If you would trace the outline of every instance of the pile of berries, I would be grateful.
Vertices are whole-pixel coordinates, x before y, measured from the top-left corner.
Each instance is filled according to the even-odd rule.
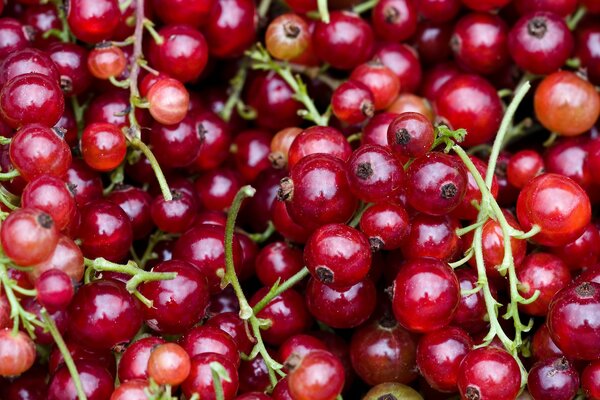
[[[539,400],[600,399],[600,221],[594,218],[600,199],[600,0],[188,0],[0,0],[0,400],[353,400],[447,399],[488,400],[534,399]]]

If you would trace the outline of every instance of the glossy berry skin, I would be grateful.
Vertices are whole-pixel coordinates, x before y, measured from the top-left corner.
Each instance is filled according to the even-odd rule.
[[[312,154],[303,158],[291,169],[290,178],[283,178],[278,197],[286,202],[287,210],[294,221],[309,230],[313,230],[322,225],[329,223],[344,223],[353,215],[357,205],[357,199],[352,195],[346,175],[345,166],[341,160],[333,156],[325,154]]]
[[[461,396],[465,398],[474,398],[496,400],[512,399],[516,398],[520,390],[521,380],[521,376],[519,366],[512,356],[507,352],[501,349],[494,347],[484,347],[473,350],[466,355],[459,368],[458,377],[458,386]]]
[[[371,263],[371,252],[369,242],[366,236],[359,231],[344,224],[329,224],[320,227],[312,233],[304,249],[304,261],[314,278],[328,285],[339,287],[344,287],[356,284],[363,280],[370,271]]]
[[[205,353],[193,357],[191,361],[191,369],[187,379],[183,383],[181,387],[183,392],[187,398],[191,397],[193,393],[198,393],[202,399],[212,400],[216,400],[212,371],[210,364],[216,362],[221,364],[230,377],[230,381],[221,380],[224,400],[233,400],[238,389],[239,381],[238,372],[234,364],[225,357],[219,354],[213,353]]]
[[[377,203],[370,207],[362,214],[359,225],[361,230],[368,238],[371,249],[371,251],[386,250],[392,250],[398,248],[410,232],[410,222],[408,213],[402,206],[390,203]]]
[[[328,154],[336,157],[343,161],[347,161],[352,153],[352,149],[348,142],[341,132],[334,128],[330,127],[313,126],[303,131],[295,137],[288,150],[288,169],[292,169],[297,163],[305,157],[312,154]]]
[[[528,373],[527,388],[529,392],[534,399],[544,399],[569,400],[574,398],[577,393],[579,386],[579,373],[572,364],[564,357],[558,358],[550,358],[546,360],[538,362],[532,366]]]
[[[413,2],[406,0],[384,0],[377,3],[373,10],[371,15],[372,25],[376,35],[385,41],[394,42],[401,42],[411,37],[416,30],[418,18],[417,10]]]
[[[313,42],[316,55],[323,61],[338,69],[349,70],[368,60],[371,54],[374,40],[373,32],[369,24],[357,15],[349,12],[335,11],[330,13],[330,23],[326,24],[321,21],[317,21],[313,35]]]
[[[491,74],[497,72],[507,64],[509,60],[508,48],[507,44],[508,40],[508,29],[504,21],[499,17],[495,15],[486,13],[473,13],[465,15],[456,24],[451,42],[452,49],[454,53],[455,59],[459,65],[469,71],[480,74]]]
[[[563,353],[556,345],[552,339],[548,328],[547,324],[542,324],[537,330],[533,336],[531,343],[531,347],[533,359],[537,361],[544,360],[550,358],[558,357],[563,355]]]
[[[211,7],[215,2],[212,0],[205,0],[201,1],[189,0],[152,0],[153,10],[161,10],[158,16],[165,24],[186,24],[197,28],[207,22]]]
[[[382,110],[388,108],[394,101],[400,92],[401,86],[400,80],[396,74],[389,68],[377,60],[359,65],[351,72],[350,79],[360,82],[367,86],[373,95],[375,110]]]
[[[600,82],[600,55],[597,51],[600,43],[600,29],[591,24],[585,27],[577,36],[577,42],[576,53],[581,61],[581,63],[587,70],[587,76],[592,83],[597,84]]]
[[[410,220],[410,229],[408,235],[401,244],[402,255],[407,259],[416,259],[426,257],[435,258],[444,261],[450,261],[460,252],[461,241],[455,232],[460,226],[460,222],[456,219],[448,215],[442,216],[432,216],[425,214],[417,214]]]
[[[368,87],[359,81],[348,80],[336,88],[332,95],[331,104],[333,114],[340,120],[349,124],[355,124],[363,122],[364,120],[373,116],[374,112],[374,100],[373,95]]]
[[[77,341],[94,349],[109,349],[117,345],[125,343],[132,339],[142,325],[142,313],[139,305],[120,283],[105,280],[92,282],[80,288],[73,299],[69,308],[69,331]]]
[[[152,350],[148,362],[148,374],[158,385],[179,385],[186,379],[190,372],[190,357],[186,351],[180,345],[173,343],[165,343],[158,346]]]
[[[148,360],[152,350],[161,344],[165,343],[165,340],[159,337],[149,336],[136,341],[126,348],[123,353],[118,365],[118,377],[121,383],[133,380],[146,380],[148,377]]]
[[[378,59],[399,78],[401,85],[401,92],[416,93],[421,83],[422,77],[422,69],[419,55],[415,49],[409,45],[397,43],[387,43],[383,44],[378,44],[376,51],[373,58]]]
[[[406,193],[408,202],[413,208],[429,215],[443,215],[448,213],[459,205],[466,191],[467,177],[466,170],[459,160],[447,154],[432,152],[418,158],[408,167],[407,174],[408,189]]]
[[[562,259],[571,270],[576,271],[582,268],[589,268],[597,263],[600,256],[600,248],[598,248],[598,243],[600,243],[600,233],[597,228],[593,223],[588,225],[582,235],[574,241],[569,243],[564,246],[551,248],[551,251]]]
[[[541,11],[548,11],[563,17],[567,16],[575,11],[577,7],[577,1],[573,0],[561,0],[557,1],[551,0],[517,0],[515,3],[518,12],[522,15],[532,12]]]
[[[571,281],[571,275],[569,269],[561,259],[553,255],[546,253],[541,252],[528,255],[517,269],[517,277],[523,289],[520,290],[522,296],[526,298],[532,295],[537,289],[541,293],[533,303],[520,305],[520,309],[530,315],[545,316],[548,310],[548,307],[554,295],[560,290],[567,286]]]
[[[11,18],[7,18],[3,16],[0,20],[0,33],[3,38],[3,41],[0,45],[0,61],[12,53],[30,46],[30,39],[25,29],[25,26],[15,19]]]
[[[193,164],[194,168],[201,170],[208,170],[213,169],[222,163],[228,157],[231,141],[231,133],[227,124],[217,115],[209,111],[198,113],[195,118],[195,125],[200,135],[201,141],[201,146],[199,154]]]
[[[562,136],[574,136],[579,135],[591,128],[600,115],[600,96],[591,83],[571,72],[565,71],[558,71],[544,78],[536,90],[534,97],[534,104],[535,114],[537,118],[545,128]]]
[[[404,158],[416,158],[421,156],[430,151],[435,139],[434,127],[427,117],[422,114],[413,112],[406,112],[395,117],[388,127],[387,132],[387,142],[394,154]]]
[[[69,168],[72,158],[70,150],[65,141],[52,129],[39,124],[32,124],[22,127],[12,139],[9,149],[9,153],[11,161],[20,174],[26,181],[30,181],[43,174],[47,174],[58,177],[63,177]]]
[[[418,6],[419,13],[427,20],[435,22],[444,22],[452,20],[457,15],[460,10],[461,4],[460,0],[422,0]]]
[[[109,195],[106,199],[120,206],[122,210],[126,213],[130,220],[134,239],[140,239],[146,237],[151,231],[154,226],[151,216],[150,210],[152,198],[148,193],[140,188],[132,186],[116,187]]]
[[[557,15],[549,12],[535,12],[523,16],[512,28],[509,35],[508,46],[511,56],[519,67],[531,73],[545,75],[557,71],[565,62],[573,49],[573,37],[564,20]]]
[[[301,270],[304,265],[302,250],[280,241],[276,241],[267,245],[260,250],[256,258],[256,274],[261,283],[266,286],[272,286],[279,278],[282,283],[291,277],[296,273]]]
[[[153,268],[153,272],[174,272],[178,275],[172,280],[153,281],[143,283],[139,289],[141,293],[154,303],[152,308],[144,307],[143,310],[145,323],[156,332],[172,334],[183,333],[201,320],[209,303],[209,294],[207,280],[205,276],[187,262],[175,259],[173,260],[165,261]]]
[[[600,364],[597,360],[587,365],[581,374],[581,385],[585,395],[590,399],[596,400],[600,398]]]
[[[363,323],[370,317],[374,310],[376,305],[376,291],[374,283],[368,278],[357,284],[346,288],[335,288],[331,287],[311,278],[306,289],[306,302],[309,310],[312,315],[319,320],[332,327],[342,329],[355,327]]]
[[[574,181],[585,190],[593,194],[590,189],[594,182],[595,141],[589,141],[586,137],[565,138],[559,141],[545,152],[544,157],[545,172],[555,173],[566,176]]]
[[[564,245],[576,239],[583,233],[591,218],[591,208],[589,200],[584,190],[569,178],[555,174],[543,174],[530,181],[520,192],[517,204],[517,217],[524,231],[531,229],[533,225],[541,226],[541,232],[535,235],[533,239],[538,243],[550,246],[557,246]]]
[[[194,186],[201,205],[205,209],[215,211],[222,211],[228,208],[231,204],[237,192],[242,185],[242,180],[238,173],[232,169],[226,168],[219,168],[204,173],[196,179]]]
[[[148,386],[147,382],[143,380],[132,380],[127,382],[120,382],[120,384],[111,395],[110,400],[146,400],[147,398],[145,390]]]
[[[2,63],[2,70],[0,73],[0,84],[3,85],[15,77],[26,74],[33,73],[44,75],[54,81],[59,82],[59,74],[56,66],[50,58],[48,54],[40,50],[32,48],[26,48],[19,51],[12,53],[6,57]]]
[[[188,331],[179,341],[180,344],[191,357],[201,354],[208,353],[216,353],[222,355],[232,362],[235,366],[239,366],[240,362],[240,354],[236,343],[230,335],[219,328],[205,325],[206,326],[197,326]]]
[[[544,161],[540,154],[533,150],[522,150],[512,155],[507,166],[507,178],[510,184],[515,187],[521,189],[531,180],[544,171]]]
[[[75,366],[79,374],[82,387],[87,399],[92,400],[104,400],[109,399],[114,388],[114,380],[110,373],[101,365],[94,361],[79,360],[75,362]],[[56,372],[50,381],[47,400],[77,400],[78,396],[75,385],[67,367],[63,365]]]
[[[293,398],[297,400],[334,400],[341,392],[345,383],[343,366],[338,358],[328,351],[320,350],[316,350],[309,353],[302,358],[297,365],[293,367],[288,376],[288,383],[290,392]]]
[[[308,23],[300,16],[293,13],[287,13],[274,18],[269,24],[265,36],[265,45],[268,52],[274,57],[281,60],[290,60],[301,56],[311,44],[310,43],[311,38]]]
[[[273,299],[261,311],[257,313],[257,317],[271,321],[271,326],[263,332],[263,339],[268,343],[274,345],[279,345],[285,341],[289,336],[306,331],[312,324],[312,318],[306,307],[303,297],[293,289],[289,289]],[[269,287],[263,287],[252,296],[249,301],[251,306],[256,305],[269,291]]]
[[[69,2],[66,13],[69,27],[75,36],[82,41],[89,43],[96,43],[110,38],[113,33],[116,29],[119,23],[120,14],[118,2],[115,0],[103,0],[99,1],[91,0],[74,0]]]
[[[405,180],[405,174],[402,166],[390,151],[386,148],[382,146],[372,145],[363,145],[352,153],[352,155],[347,162],[346,171],[351,190],[356,197],[364,201],[369,203],[381,201],[392,197],[399,192]]]
[[[257,16],[256,7],[253,1],[249,0],[216,0],[209,14],[208,21],[203,30],[209,47],[210,53],[220,58],[229,58],[239,56],[253,44],[256,40]]]
[[[294,243],[305,243],[310,235],[311,231],[295,222],[291,217],[287,209],[286,202],[275,200],[272,205],[271,210],[271,216],[273,224],[279,233],[285,238]]]
[[[460,299],[460,293],[458,279],[450,267],[440,260],[424,258],[408,261],[402,265],[393,285],[392,307],[395,316],[401,325],[413,332],[430,332],[448,325],[451,321]],[[419,312],[415,312],[418,306]]]
[[[486,320],[487,312],[485,301],[481,290],[466,296],[461,294],[461,298],[451,324],[452,326],[456,326],[472,334],[478,333],[486,328],[488,324]],[[461,269],[455,271],[460,287],[460,291],[468,291],[476,288],[478,279],[477,273],[470,269]],[[490,286],[491,291],[495,298],[495,289],[493,285]]]
[[[236,137],[233,144],[235,149],[234,156],[235,164],[237,169],[245,180],[249,182],[254,182],[260,174],[271,166],[271,162],[269,161],[270,145],[272,135],[268,132],[260,130],[249,130],[239,133]]]
[[[156,121],[164,125],[172,125],[181,122],[185,117],[188,111],[189,101],[189,93],[180,81],[170,78],[164,78],[157,81],[149,90],[147,96],[149,104],[149,112]]]
[[[123,134],[117,126],[109,123],[93,123],[86,126],[81,137],[81,148],[83,157],[86,163],[92,168],[99,171],[111,171],[124,161],[127,149],[127,143]]]
[[[600,326],[593,317],[600,308],[600,284],[593,282],[584,282],[564,288],[554,296],[550,304],[547,319],[547,324],[553,340],[566,357],[585,360],[596,360],[600,355]]]
[[[462,74],[451,79],[441,87],[437,96],[434,100],[434,108],[438,116],[446,120],[453,129],[464,128],[468,132],[465,139],[460,145],[469,147],[488,142],[492,139],[498,130],[503,113],[502,105],[496,91],[491,84],[484,79],[476,75]]]
[[[187,25],[178,24],[176,25],[168,25],[160,29],[158,32],[164,39],[163,43],[159,45],[153,40],[150,45],[150,51],[156,55],[155,59],[156,67],[162,72],[182,83],[190,82],[198,78],[204,69],[208,59],[208,48],[203,35],[197,30]]]
[[[87,51],[84,47],[71,43],[54,43],[49,46],[47,50],[52,60],[56,66],[60,75],[60,83],[62,91],[68,96],[81,94],[91,85],[93,78],[87,67]]]
[[[462,3],[469,8],[476,11],[490,11],[498,9],[508,4],[511,0],[486,0],[482,1],[470,0],[462,0]]]
[[[42,175],[29,182],[23,191],[21,199],[22,206],[26,208],[35,208],[45,212],[51,216],[58,230],[62,230],[69,224],[75,213],[75,201],[73,195],[67,186],[66,182],[50,175]]]
[[[455,392],[457,388],[458,373],[461,362],[471,349],[473,345],[473,341],[465,331],[456,327],[447,327],[427,334],[420,339],[417,348],[417,365],[420,372],[425,378],[431,387],[439,391],[446,392]]]
[[[37,299],[41,306],[45,307],[50,312],[54,312],[59,310],[63,310],[67,307],[74,295],[74,289],[70,277],[64,272],[60,270],[50,270],[41,274],[35,283],[35,287],[37,291]]]
[[[0,237],[4,253],[15,263],[22,266],[30,266],[43,261],[51,255],[55,248],[59,238],[57,229],[51,217],[47,214],[41,211],[30,208],[23,208],[14,211],[5,219],[0,227]]]
[[[123,51],[118,47],[109,45],[105,46],[101,45],[92,50],[88,55],[87,62],[88,68],[93,75],[99,79],[108,79],[111,77],[117,77],[121,75],[127,66],[127,60]]]
[[[384,146],[388,146],[387,131],[390,124],[399,114],[388,112],[382,112],[374,116],[364,125],[361,140],[361,144],[374,144]]]
[[[58,122],[64,111],[64,99],[58,83],[48,76],[35,73],[18,75],[5,84],[0,91],[0,115],[4,121],[10,126],[14,128],[18,128],[24,125],[32,123],[38,123],[50,127],[54,126]]]
[[[384,316],[379,319],[371,322],[356,330],[352,336],[350,348],[350,355],[353,368],[361,379],[370,385],[375,385],[386,382],[393,382],[408,383],[416,379],[416,349],[417,343],[413,335],[403,328],[391,316]]]
[[[81,209],[80,220],[79,238],[81,239],[81,248],[85,256],[89,258],[103,257],[110,261],[118,262],[128,255],[133,238],[131,223],[127,215],[119,206],[111,202],[104,200],[99,200],[88,204]]]
[[[173,199],[167,202],[162,195],[157,196],[152,203],[150,211],[152,219],[158,228],[165,232],[174,233],[182,233],[191,226],[194,217],[196,213],[195,209],[196,205],[192,197],[187,193],[175,190],[172,190]]]
[[[36,264],[32,271],[28,273],[30,281],[35,281],[45,271],[53,269],[57,269],[66,273],[73,281],[77,282],[82,279],[84,271],[84,263],[83,256],[79,247],[74,242],[74,241],[65,235],[60,235],[57,244],[50,256],[45,259],[40,263]]]
[[[285,364],[293,364],[294,360],[298,358],[301,358],[312,351],[317,350],[327,350],[326,344],[321,340],[313,336],[306,334],[300,334],[289,337],[280,347],[277,356],[279,361]]]
[[[18,376],[31,368],[35,360],[36,356],[35,344],[31,338],[22,332],[18,332],[14,336],[11,329],[5,328],[0,331],[0,376],[5,377]]]
[[[201,225],[187,231],[177,240],[173,254],[173,258],[186,261],[190,263],[208,279],[209,287],[212,294],[220,292],[220,285],[221,279],[218,271],[225,268],[225,254],[224,243],[225,229],[223,226],[209,225]],[[235,268],[238,273],[241,269],[242,257],[242,250],[238,241],[234,235],[233,244],[233,260]]]

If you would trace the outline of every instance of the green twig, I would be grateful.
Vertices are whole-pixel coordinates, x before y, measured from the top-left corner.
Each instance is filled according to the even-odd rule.
[[[254,314],[257,314],[269,304],[269,302],[282,293],[294,286],[304,278],[309,275],[309,271],[307,267],[303,267],[301,270],[285,281],[281,284],[276,283],[276,284],[272,286],[268,293],[253,307]]]
[[[361,14],[370,10],[375,7],[379,0],[368,0],[366,1],[361,3],[353,7],[352,10],[354,13]]]

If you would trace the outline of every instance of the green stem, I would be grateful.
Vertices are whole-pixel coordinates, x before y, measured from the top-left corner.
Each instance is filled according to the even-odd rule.
[[[529,82],[526,81],[516,89],[513,99],[506,110],[497,134],[493,144],[488,163],[488,168],[486,172],[485,182],[487,187],[490,188],[493,180],[498,157],[503,145],[505,136],[512,122],[515,113],[519,105],[527,93],[531,86]]]
[[[246,299],[236,274],[233,259],[233,238],[236,220],[242,203],[244,199],[254,196],[256,190],[252,187],[248,185],[241,188],[236,195],[229,209],[226,224],[224,244],[225,246],[225,260],[226,268],[224,278],[224,284],[231,284],[240,303],[240,319],[247,320],[253,317],[253,312]]]
[[[254,314],[257,314],[268,305],[270,301],[284,292],[295,285],[307,276],[309,275],[309,271],[307,267],[303,267],[303,268],[291,277],[285,281],[280,285],[276,283],[271,289],[253,308]]]
[[[146,144],[138,137],[133,136],[129,138],[130,142],[133,146],[141,151],[146,157],[150,163],[159,184],[160,189],[165,201],[171,201],[173,198],[169,187],[166,179],[158,162],[156,158],[152,152]]]
[[[17,169],[13,169],[13,170],[4,173],[0,173],[0,181],[11,180],[16,177],[20,176],[20,174],[18,170]]]
[[[261,1],[257,10],[258,10],[258,14],[260,19],[261,19],[265,18],[272,3],[272,0],[261,0]]]
[[[321,115],[317,109],[312,99],[308,93],[306,86],[299,75],[294,75],[289,65],[283,65],[273,60],[269,54],[259,42],[255,48],[246,54],[254,61],[251,68],[263,70],[270,70],[276,72],[290,87],[293,90],[295,99],[304,105],[305,110],[301,110],[300,115],[320,126],[327,126],[329,118],[325,115]]]
[[[248,60],[243,60],[235,76],[231,79],[230,84],[230,92],[229,96],[220,113],[221,118],[226,121],[229,121],[232,115],[234,109],[240,100],[241,94],[244,87],[247,76],[247,72],[249,65]]]
[[[317,0],[317,3],[318,11],[322,21],[323,22],[327,24],[330,22],[330,17],[328,8],[328,4],[327,0]]]
[[[379,0],[368,0],[353,7],[352,10],[354,13],[361,14],[365,12],[370,10],[375,7]]]
[[[213,381],[213,385],[215,393],[216,400],[224,400],[224,394],[221,379],[217,371],[211,366],[211,372]]]
[[[58,330],[54,321],[48,314],[46,310],[42,308],[41,313],[42,318],[45,323],[47,329],[53,338],[54,341],[62,356],[73,381],[77,394],[79,400],[87,400],[77,369],[69,350],[66,345],[59,331]]]
[[[586,9],[584,6],[580,6],[574,14],[568,18],[567,23],[568,26],[571,31],[575,30],[579,22],[582,20],[586,13]]]
[[[268,223],[267,227],[264,232],[255,233],[246,235],[250,237],[250,239],[256,243],[262,243],[269,239],[276,231],[274,225],[272,221],[268,221]]]

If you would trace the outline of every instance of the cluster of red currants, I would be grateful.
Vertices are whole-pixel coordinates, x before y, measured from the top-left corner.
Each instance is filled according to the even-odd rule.
[[[600,223],[592,217],[600,199],[600,25],[599,0],[365,0],[148,0],[0,0],[0,398],[4,400],[334,400],[339,399],[406,400],[460,398],[471,400],[600,398]]]

